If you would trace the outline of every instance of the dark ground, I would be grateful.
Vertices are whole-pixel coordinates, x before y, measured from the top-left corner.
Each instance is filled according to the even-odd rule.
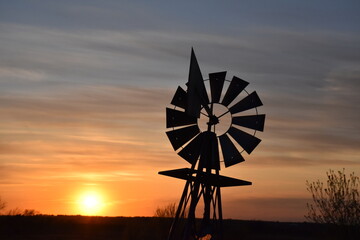
[[[129,240],[136,240],[140,239],[153,240],[166,240],[172,219],[145,217],[95,217],[73,216],[0,216],[0,240],[49,240],[101,240]],[[360,239],[360,233],[359,228],[344,228],[328,225],[308,223],[295,223],[275,222],[253,221],[231,220],[224,220],[224,240],[233,240],[237,239],[244,240],[293,240],[342,239]]]

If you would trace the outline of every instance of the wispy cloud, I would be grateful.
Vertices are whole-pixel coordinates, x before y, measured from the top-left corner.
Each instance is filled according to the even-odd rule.
[[[162,2],[161,7],[140,1],[119,2],[113,1],[100,2],[68,1],[41,3],[30,1],[19,4],[12,1],[3,5],[0,17],[0,162],[1,186],[10,193],[30,185],[41,192],[73,184],[114,188],[116,181],[129,192],[138,188],[144,189],[143,196],[136,195],[135,191],[126,196],[132,201],[131,212],[149,211],[151,201],[155,201],[151,188],[157,193],[157,198],[164,202],[176,197],[163,191],[165,183],[157,181],[156,171],[184,167],[186,163],[173,150],[165,135],[165,108],[170,102],[177,85],[184,85],[187,80],[190,48],[194,46],[204,77],[210,72],[228,70],[228,79],[235,75],[249,81],[248,91],[257,90],[264,104],[258,112],[267,114],[265,132],[256,134],[263,140],[251,157],[244,154],[246,162],[227,171],[235,176],[239,174],[254,175],[253,181],[265,187],[288,181],[290,187],[279,189],[276,196],[239,201],[256,212],[259,206],[267,206],[263,215],[276,216],[276,210],[281,206],[297,211],[277,215],[280,220],[290,216],[300,217],[304,193],[302,187],[305,179],[329,168],[346,166],[356,171],[359,167],[360,145],[359,72],[360,66],[358,22],[358,4],[306,4],[292,2],[281,6],[265,2],[243,3],[227,2],[220,5],[216,2],[172,3]],[[291,188],[296,188],[297,196],[289,194]],[[237,200],[229,203],[235,209],[239,204]],[[141,203],[143,209],[135,209]],[[117,199],[116,203],[126,203]],[[258,171],[264,171],[261,177]]]

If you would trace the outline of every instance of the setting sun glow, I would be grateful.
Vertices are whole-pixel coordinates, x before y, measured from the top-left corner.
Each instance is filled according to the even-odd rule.
[[[100,214],[101,211],[104,205],[104,203],[102,197],[99,193],[95,192],[87,192],[80,196],[80,197],[79,201],[78,201],[80,213],[84,215],[95,215]]]

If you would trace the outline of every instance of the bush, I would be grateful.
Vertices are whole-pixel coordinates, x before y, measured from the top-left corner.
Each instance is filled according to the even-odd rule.
[[[158,207],[157,208],[155,211],[154,216],[157,217],[170,218],[174,218],[176,214],[177,207],[175,203],[171,203],[162,208]]]
[[[33,209],[27,209],[23,210],[23,211],[21,215],[26,216],[32,216],[39,215],[40,213],[40,212]]]
[[[347,177],[343,168],[343,171],[338,171],[337,173],[332,170],[326,173],[327,175],[326,187],[321,181],[312,182],[306,181],[307,189],[312,195],[313,203],[311,204],[307,203],[308,213],[305,217],[306,218],[317,223],[327,223],[341,225],[360,225],[360,214],[359,177],[355,176],[354,172]]]

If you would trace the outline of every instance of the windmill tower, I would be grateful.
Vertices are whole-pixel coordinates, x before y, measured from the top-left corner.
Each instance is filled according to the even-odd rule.
[[[244,161],[242,154],[243,150],[249,154],[254,150],[261,140],[255,136],[257,131],[264,131],[265,114],[258,114],[257,108],[263,104],[255,91],[249,94],[245,89],[249,83],[235,76],[230,80],[226,80],[226,72],[209,73],[209,79],[204,80],[193,49],[192,48],[190,64],[189,77],[187,84],[187,92],[179,86],[176,91],[171,103],[175,108],[166,108],[166,122],[167,128],[172,128],[166,133],[175,151],[190,164],[190,168],[184,168],[158,172],[160,174],[185,180],[185,185],[168,238],[168,240],[217,239],[222,239],[222,220],[221,187],[251,185],[251,182],[219,175],[221,161],[226,168]],[[202,198],[204,207],[202,220],[196,220],[195,215],[196,208]],[[225,95],[222,94],[224,87],[226,88]],[[210,90],[208,95],[206,84]],[[229,123],[224,125],[225,121]]]

